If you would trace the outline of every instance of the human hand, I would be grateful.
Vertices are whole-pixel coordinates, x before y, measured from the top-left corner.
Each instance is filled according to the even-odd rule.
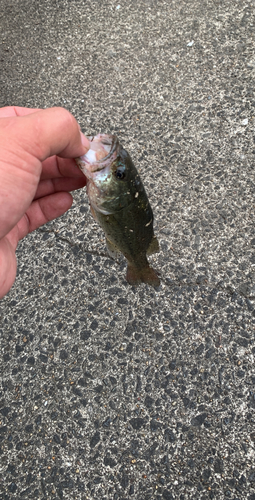
[[[68,192],[83,187],[86,183],[86,178],[75,165],[74,158],[85,154],[89,148],[89,141],[85,136],[81,135],[78,124],[73,116],[63,108],[53,108],[40,110],[17,107],[8,107],[0,109],[0,299],[10,290],[16,276],[16,260],[15,251],[19,240],[35,229],[65,213],[72,205],[72,196]]]

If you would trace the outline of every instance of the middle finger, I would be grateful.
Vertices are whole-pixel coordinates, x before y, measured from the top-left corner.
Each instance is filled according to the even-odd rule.
[[[66,177],[83,178],[84,174],[80,170],[75,163],[74,159],[61,158],[57,156],[52,156],[43,161],[42,164],[41,180],[57,178]]]
[[[64,191],[69,192],[84,187],[86,184],[86,179],[84,174],[82,178],[76,178],[70,177],[50,179],[45,179],[40,181],[35,195],[34,200],[50,195],[57,192],[62,192]]]

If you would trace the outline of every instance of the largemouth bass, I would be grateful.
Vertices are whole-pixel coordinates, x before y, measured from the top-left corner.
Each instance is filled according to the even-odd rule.
[[[159,251],[158,241],[153,231],[153,213],[143,185],[139,175],[128,153],[120,144],[115,135],[99,134],[97,136],[90,138],[91,146],[88,152],[83,156],[75,160],[77,164],[87,178],[87,193],[89,198],[92,215],[103,229],[106,237],[106,242],[109,254],[114,258],[120,251],[126,258],[128,263],[126,280],[131,284],[146,283],[156,287],[161,283],[157,274],[149,264],[146,256]]]

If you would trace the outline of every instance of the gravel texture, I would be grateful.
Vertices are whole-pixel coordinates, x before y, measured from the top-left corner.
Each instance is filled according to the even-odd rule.
[[[155,230],[162,251],[150,260],[162,277],[158,290],[148,286],[130,287],[125,280],[125,259],[114,262],[107,255],[103,233],[90,214],[85,189],[74,194],[74,206],[66,215],[32,234],[20,243],[18,250],[18,276],[15,284],[0,306],[1,357],[0,414],[0,500],[18,499],[181,500],[255,500],[255,371],[255,228],[254,224],[255,162],[255,1],[231,0],[128,1],[34,0],[0,0],[0,104],[37,107],[64,106],[75,115],[85,133],[114,132],[129,151],[140,171],[155,215]]]

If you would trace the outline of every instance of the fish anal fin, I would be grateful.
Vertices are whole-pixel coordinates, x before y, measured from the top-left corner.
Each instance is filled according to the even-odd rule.
[[[129,284],[133,285],[137,285],[140,283],[145,283],[156,287],[160,285],[160,280],[156,272],[149,265],[145,267],[141,268],[138,268],[128,263],[127,273],[126,278]]]
[[[152,239],[146,253],[147,253],[148,256],[153,254],[159,252],[159,244],[156,236],[154,234],[152,238]]]
[[[113,259],[116,259],[120,254],[120,253],[117,247],[107,238],[106,239],[106,245],[109,256]]]

